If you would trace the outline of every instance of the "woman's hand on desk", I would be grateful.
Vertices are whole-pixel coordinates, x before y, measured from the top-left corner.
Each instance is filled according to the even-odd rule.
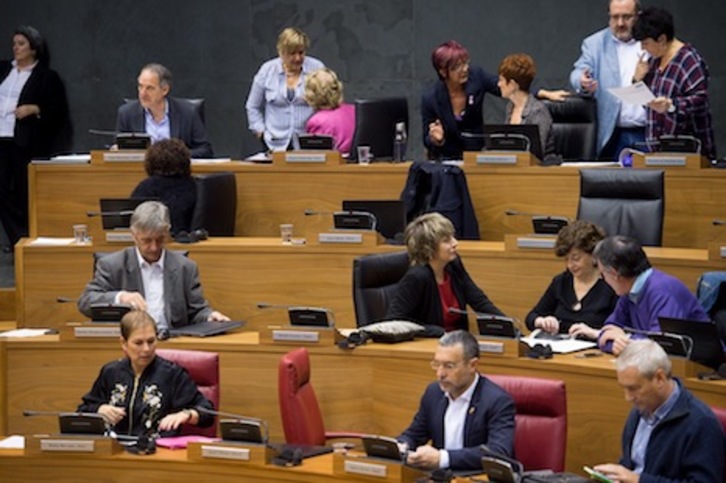
[[[111,425],[115,425],[119,422],[126,417],[126,412],[124,408],[117,407],[106,404],[102,404],[98,409],[97,412],[102,415],[105,421]]]
[[[181,424],[190,424],[195,425],[198,421],[198,415],[195,410],[183,409],[185,410],[170,414],[161,419],[159,423],[159,430],[162,431],[176,430]]]
[[[536,317],[534,324],[535,328],[539,328],[546,332],[551,334],[555,334],[559,332],[560,323],[558,319],[552,316],[547,316],[543,317]]]
[[[571,337],[575,337],[592,340],[597,340],[599,334],[599,330],[594,329],[584,323],[574,323],[570,328],[568,332]]]

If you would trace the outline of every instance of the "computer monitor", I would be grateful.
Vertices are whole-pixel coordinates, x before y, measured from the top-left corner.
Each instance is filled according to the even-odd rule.
[[[360,211],[372,213],[376,219],[376,230],[385,238],[389,240],[403,241],[403,233],[406,226],[406,212],[403,200],[344,200],[341,207],[345,211]]]
[[[102,199],[100,201],[100,214],[102,221],[103,230],[109,230],[128,229],[130,224],[130,218],[137,206],[142,203],[150,200],[145,198],[135,199]]]
[[[709,367],[716,368],[726,360],[724,353],[724,349],[721,343],[716,325],[712,322],[708,321],[698,321],[665,317],[659,317],[659,322],[662,332],[684,336],[693,341],[693,345],[691,349],[690,360],[694,361]]]
[[[393,159],[393,151],[396,123],[404,122],[408,133],[408,105],[406,97],[393,97],[378,99],[355,99],[356,127],[349,159],[351,161],[357,160],[357,146],[370,146],[370,150],[375,161],[389,161]]]
[[[484,125],[484,145],[487,150],[522,151],[528,150],[539,160],[543,160],[543,154],[538,125],[533,124],[503,124],[499,125]],[[528,143],[528,148],[524,145]]]

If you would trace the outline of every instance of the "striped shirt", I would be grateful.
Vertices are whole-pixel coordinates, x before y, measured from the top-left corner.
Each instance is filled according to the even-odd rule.
[[[661,73],[658,67],[659,59],[651,59],[649,72],[644,80],[657,98],[661,96],[672,99],[677,112],[671,113],[659,113],[652,109],[648,109],[646,139],[650,146],[656,146],[660,135],[692,135],[701,141],[702,146],[701,153],[711,159],[715,159],[716,154],[710,106],[708,94],[709,72],[707,65],[695,48],[689,44],[684,44]]]

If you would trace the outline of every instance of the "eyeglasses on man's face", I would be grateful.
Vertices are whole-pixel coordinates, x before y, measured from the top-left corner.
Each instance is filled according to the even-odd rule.
[[[465,361],[451,362],[452,361],[443,362],[435,360],[430,361],[430,365],[433,370],[438,371],[439,369],[443,369],[447,371],[450,371],[455,369]]]
[[[609,17],[610,21],[617,22],[623,21],[624,22],[628,22],[633,20],[636,16],[636,14],[610,14]]]

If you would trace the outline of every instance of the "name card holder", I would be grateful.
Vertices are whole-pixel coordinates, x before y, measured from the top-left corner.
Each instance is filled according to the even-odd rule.
[[[299,150],[297,151],[276,151],[272,153],[272,157],[273,165],[278,166],[303,166],[307,167],[316,166],[333,166],[346,164],[346,160],[342,157],[340,152],[329,150],[324,151],[308,150]]]
[[[706,168],[710,168],[711,164],[708,158],[696,153],[656,152],[658,153],[649,153],[645,154],[633,153],[633,168],[676,168],[690,170],[698,170]]]
[[[333,474],[336,479],[345,480],[379,481],[393,483],[414,482],[418,479],[426,475],[426,473],[422,471],[395,461],[376,458],[370,458],[362,454],[350,452],[346,454],[334,454],[333,459]]]
[[[91,164],[94,165],[115,164],[122,163],[143,163],[145,156],[145,150],[120,150],[116,151],[104,150],[93,150],[91,153]]]
[[[27,436],[25,442],[25,456],[32,455],[32,456],[66,454],[72,453],[81,456],[88,456],[95,457],[108,456],[119,453],[123,451],[123,447],[113,438],[105,436],[83,435],[37,435]]]
[[[522,357],[525,353],[527,345],[519,340],[518,338],[510,338],[487,336],[478,336],[477,338],[481,354],[501,358],[513,358],[511,359]]]
[[[353,245],[367,247],[374,247],[386,243],[381,234],[373,230],[340,230],[332,229],[324,232],[317,233],[317,235],[309,238],[312,245]]]
[[[229,462],[239,463],[262,466],[269,464],[275,455],[275,450],[266,445],[226,441],[218,442],[190,442],[187,447],[187,460],[192,461],[222,460]]]
[[[525,235],[510,235],[505,235],[505,251],[510,252],[535,251],[539,252],[544,251],[551,253],[554,248],[556,240],[556,235],[539,235],[535,234]]]
[[[709,261],[722,260],[726,259],[726,243],[720,242],[714,243],[708,243],[708,257]]]
[[[261,344],[270,345],[318,346],[325,347],[336,345],[343,337],[337,329],[328,327],[302,326],[295,326],[288,325],[284,326],[268,326],[260,330],[259,339]]]
[[[537,166],[540,164],[540,160],[534,156],[531,152],[527,151],[466,151],[463,156],[465,168],[478,166],[497,167],[520,167]]]
[[[70,322],[60,328],[59,335],[60,341],[90,341],[94,342],[105,341],[112,341],[116,342],[120,336],[120,324],[116,323],[73,322]]]

